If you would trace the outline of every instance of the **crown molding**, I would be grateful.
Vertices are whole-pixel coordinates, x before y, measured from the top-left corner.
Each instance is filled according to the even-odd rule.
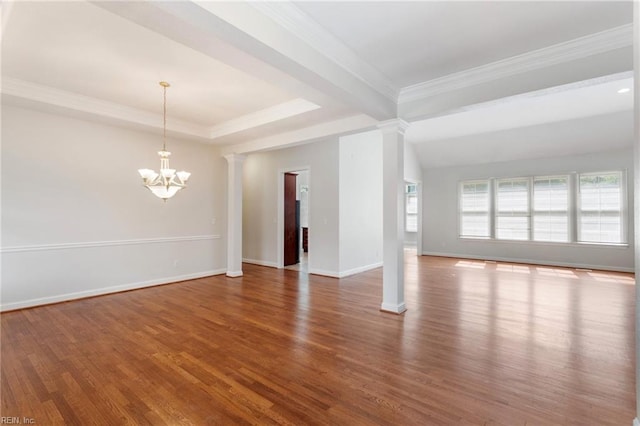
[[[297,98],[253,113],[247,114],[212,127],[208,129],[208,138],[215,139],[227,135],[239,132],[284,119],[315,110],[320,108],[320,106],[301,98]]]
[[[397,134],[404,135],[406,131],[409,127],[410,123],[400,118],[396,118],[394,119],[388,120],[381,122],[377,124],[377,128],[384,134],[386,133],[391,134]]]
[[[229,164],[234,163],[239,164],[241,165],[244,161],[246,159],[246,155],[234,153],[224,154],[223,156]]]
[[[258,151],[263,151],[289,147],[315,140],[317,140],[351,132],[374,128],[377,123],[376,120],[364,114],[355,115],[309,126],[304,128],[256,139],[246,142],[237,144],[233,144],[222,147],[221,152],[222,156],[235,153],[242,154]]]
[[[162,119],[161,115],[111,102],[42,85],[13,78],[3,77],[2,82],[1,93],[39,103],[87,113],[101,117],[105,117],[153,128],[162,129]],[[205,127],[184,121],[171,119],[171,123],[167,125],[167,130],[181,134],[203,138],[207,138],[207,131]]]
[[[286,2],[252,2],[251,5],[283,28],[290,32],[327,58],[356,78],[376,91],[391,101],[397,102],[399,91],[388,78],[366,62],[361,59],[347,46],[293,4]]]
[[[3,77],[0,93],[7,95],[43,104],[81,112],[162,130],[162,119],[161,115],[111,102],[98,99],[14,78]],[[173,119],[167,124],[167,131],[199,138],[205,139],[209,142],[217,138],[281,120],[321,108],[321,107],[300,97],[291,101],[286,102],[209,127],[199,125],[181,120]]]
[[[526,72],[535,70],[579,59],[632,45],[633,41],[632,33],[634,25],[628,24],[585,36],[519,55],[424,82],[402,88],[397,103],[404,103],[423,100],[436,95],[464,88]]]

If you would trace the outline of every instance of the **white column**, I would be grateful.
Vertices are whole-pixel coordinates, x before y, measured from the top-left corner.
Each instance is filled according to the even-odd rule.
[[[635,255],[634,253],[636,278],[640,277],[640,2],[635,0],[633,4],[634,9],[633,38],[634,66],[634,168],[634,226],[635,234],[634,239]],[[636,350],[636,417],[633,423],[636,426],[640,426],[640,286],[636,285],[636,312],[635,310]]]
[[[245,156],[237,154],[230,154],[224,156],[228,164],[228,179],[227,202],[228,206],[227,223],[227,271],[226,275],[230,277],[239,277],[243,275],[242,268],[242,224],[243,218],[242,205],[243,187],[242,180],[243,174],[242,167]]]
[[[398,119],[383,122],[378,125],[383,137],[383,297],[381,310],[400,314],[406,310],[404,295],[404,205],[404,132],[409,125],[405,121]]]

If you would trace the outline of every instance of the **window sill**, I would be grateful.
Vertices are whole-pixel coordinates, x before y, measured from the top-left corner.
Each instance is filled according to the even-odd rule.
[[[513,244],[536,245],[554,246],[563,247],[579,247],[602,248],[626,249],[630,248],[628,243],[603,243],[581,242],[561,242],[541,241],[519,240],[514,240],[494,239],[487,237],[458,237],[459,240],[463,242],[481,242],[501,244]]]

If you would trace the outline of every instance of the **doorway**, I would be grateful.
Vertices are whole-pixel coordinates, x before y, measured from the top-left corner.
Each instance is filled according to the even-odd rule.
[[[284,261],[283,266],[287,267],[293,265],[298,264],[300,259],[300,202],[297,198],[297,173],[288,172],[284,174],[284,244],[283,251]]]
[[[278,267],[306,272],[309,270],[309,254],[310,240],[309,217],[309,180],[310,172],[308,167],[288,170],[281,170],[279,174],[278,203]]]
[[[422,190],[422,186],[420,182],[405,181],[405,192],[404,213],[405,217],[404,242],[405,250],[409,250],[410,253],[414,253],[418,255],[422,255],[422,198],[421,194]]]

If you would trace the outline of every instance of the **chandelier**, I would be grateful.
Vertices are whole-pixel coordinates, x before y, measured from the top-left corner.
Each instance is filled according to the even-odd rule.
[[[144,185],[155,195],[165,201],[173,196],[181,189],[186,187],[186,183],[190,176],[190,172],[182,171],[177,172],[169,167],[169,159],[171,152],[166,150],[166,89],[171,86],[166,82],[162,81],[158,84],[163,87],[163,149],[157,153],[160,157],[160,172],[158,173],[150,169],[139,169],[138,171],[143,180]]]

